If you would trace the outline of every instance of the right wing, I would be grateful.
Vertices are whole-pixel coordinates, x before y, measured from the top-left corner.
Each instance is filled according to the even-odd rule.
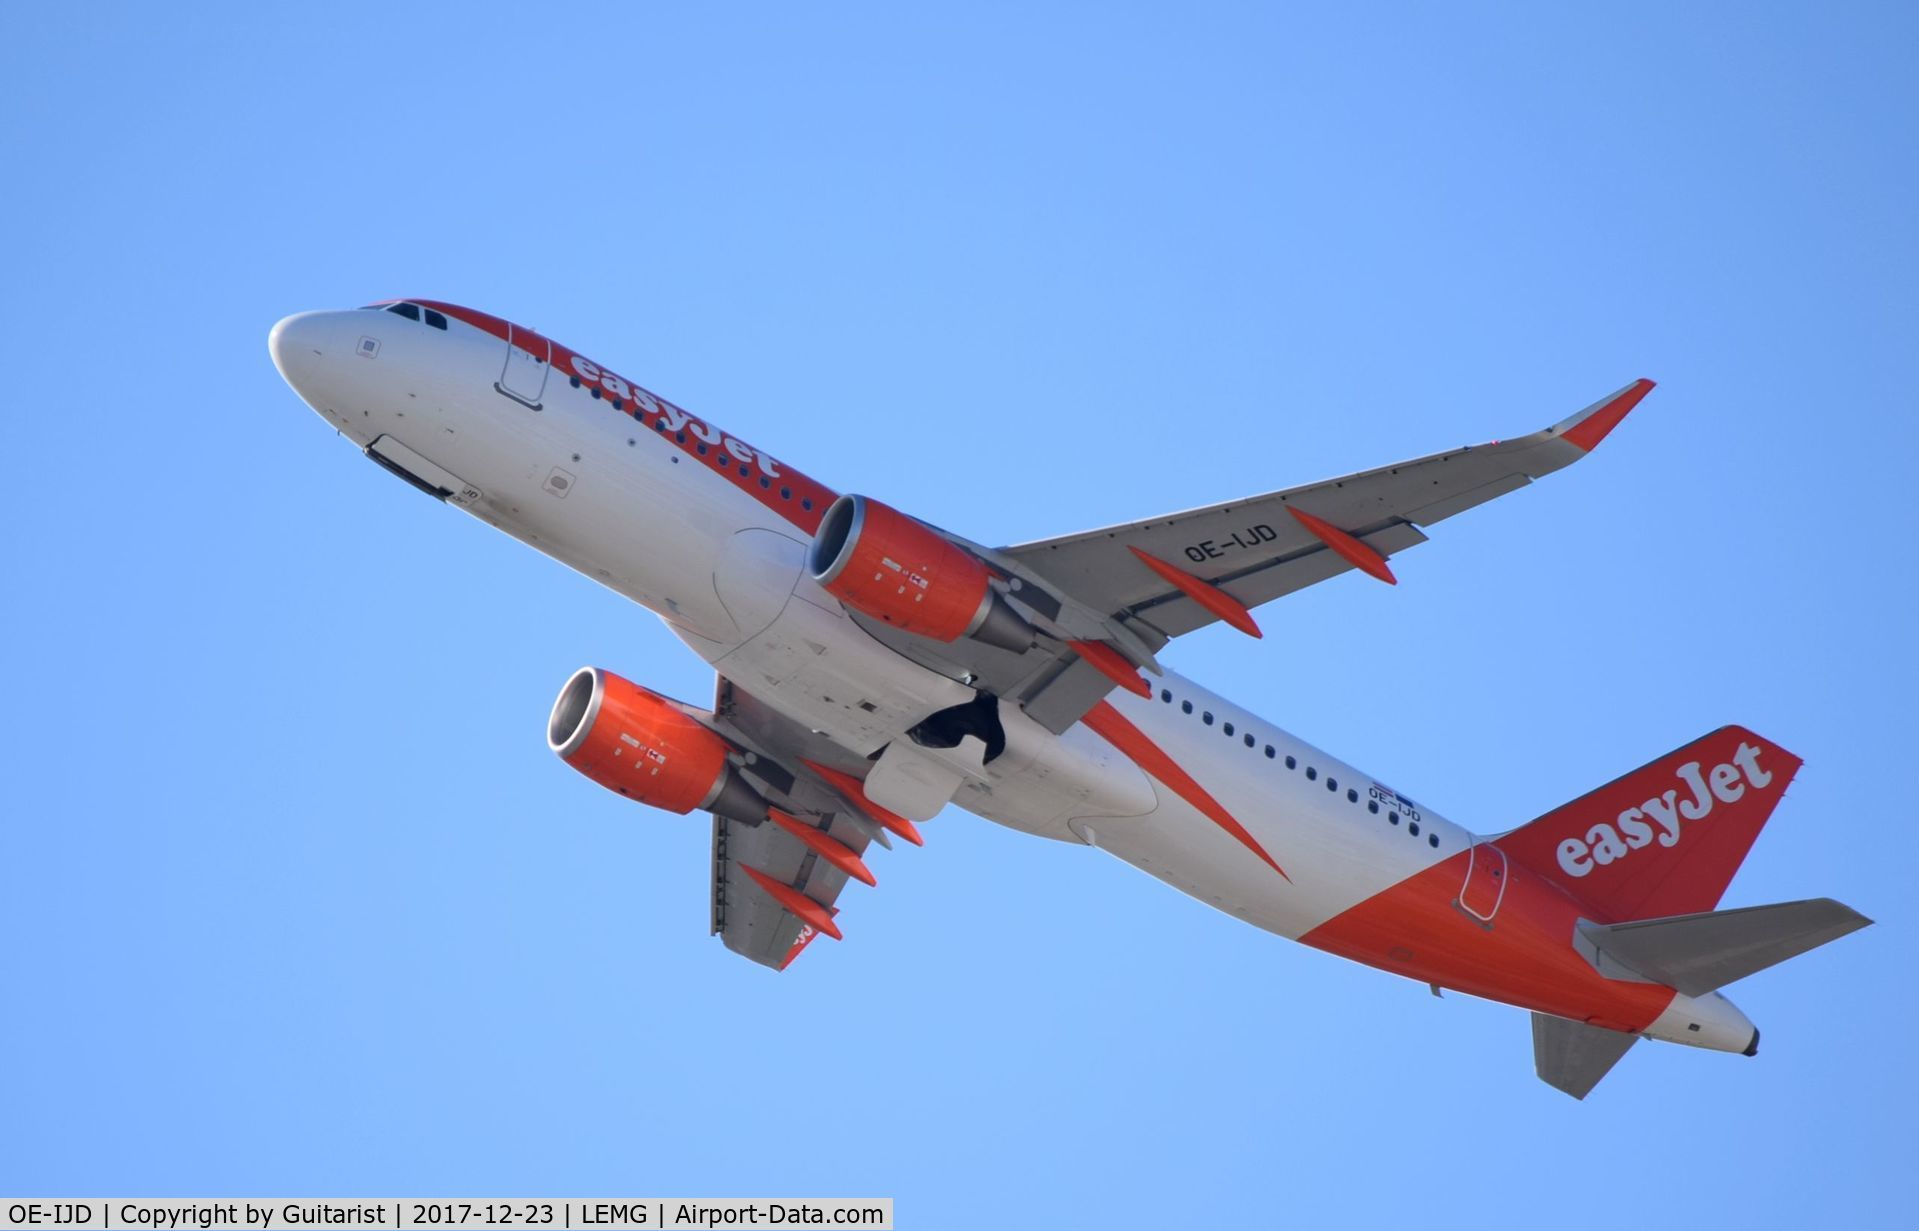
[[[1423,528],[1512,491],[1584,457],[1644,398],[1654,384],[1642,378],[1551,427],[1518,438],[1462,448],[1316,483],[1149,519],[1004,548],[988,558],[1103,617],[1151,653],[1178,636],[1225,618],[1258,635],[1249,609],[1358,567],[1392,582],[1385,557],[1427,540]],[[1075,659],[1049,676],[1021,681],[1014,695],[1037,721],[1058,732],[1077,720],[1111,688],[1110,677]],[[1153,670],[1151,662],[1134,652],[1132,660]]]
[[[1005,597],[1043,633],[1036,647],[1019,653],[967,638],[944,644],[853,612],[850,616],[876,639],[915,662],[1022,707],[1035,721],[1057,734],[1072,727],[1119,682],[1140,691],[1148,686],[1133,670],[1160,671],[1155,656],[1169,640],[1225,618],[1254,631],[1251,608],[1358,567],[1390,580],[1386,557],[1427,540],[1423,528],[1522,487],[1585,456],[1645,397],[1654,383],[1641,379],[1552,426],[1519,438],[1466,447],[1346,476],[1159,517],[996,549],[940,532],[987,563],[1003,580]]]
[[[1463,448],[1254,497],[1002,549],[1002,554],[1027,566],[1081,602],[1107,613],[1120,613],[1157,633],[1159,643],[1219,619],[1140,561],[1136,553],[1146,553],[1222,590],[1251,608],[1359,565],[1309,525],[1316,520],[1384,555],[1426,541],[1420,529],[1526,485],[1585,456],[1654,386],[1641,379],[1553,426],[1519,438]]]

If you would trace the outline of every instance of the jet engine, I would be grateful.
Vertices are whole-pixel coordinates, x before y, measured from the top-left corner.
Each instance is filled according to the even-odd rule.
[[[651,806],[683,814],[702,809],[755,826],[767,816],[768,802],[743,781],[729,759],[730,745],[716,733],[662,697],[610,672],[590,667],[577,671],[563,688],[552,709],[548,729],[548,745],[566,763],[600,785]]]
[[[978,558],[920,522],[864,495],[843,495],[827,509],[809,551],[809,573],[828,593],[861,613],[901,629],[950,643],[965,636],[1019,654],[1034,644],[1035,632],[991,585],[989,568]]]

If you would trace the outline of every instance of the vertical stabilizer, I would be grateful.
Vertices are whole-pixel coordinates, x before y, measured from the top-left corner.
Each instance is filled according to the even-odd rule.
[[[1728,725],[1495,840],[1507,856],[1563,888],[1605,922],[1692,914],[1713,910],[1800,766],[1799,758],[1744,728]]]

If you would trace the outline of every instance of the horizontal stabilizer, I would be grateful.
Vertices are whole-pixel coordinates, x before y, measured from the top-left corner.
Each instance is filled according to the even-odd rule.
[[[1703,995],[1869,925],[1872,921],[1836,900],[1824,898],[1607,925],[1581,922],[1580,936],[1602,954],[1644,976],[1692,997]]]
[[[1535,1012],[1532,1016],[1536,1073],[1544,1082],[1577,1099],[1583,1099],[1637,1041],[1637,1035],[1607,1029]]]

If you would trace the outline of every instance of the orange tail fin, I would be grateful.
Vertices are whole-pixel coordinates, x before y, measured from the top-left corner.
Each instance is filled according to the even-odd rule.
[[[1506,854],[1593,909],[1601,921],[1620,921],[1696,913],[1714,909],[1802,762],[1789,752],[1743,728],[1728,725],[1495,840]]]

